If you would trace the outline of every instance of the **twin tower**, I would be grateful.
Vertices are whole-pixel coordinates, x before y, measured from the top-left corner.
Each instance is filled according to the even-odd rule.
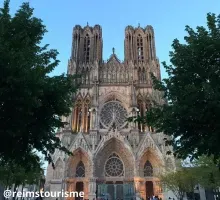
[[[73,40],[71,58],[77,63],[91,63],[95,61],[99,62],[103,60],[103,56],[102,54],[103,50],[103,46],[102,29],[100,25],[95,25],[94,27],[90,27],[87,23],[87,26],[83,28],[79,25],[76,25],[73,30]],[[141,28],[139,25],[136,29],[131,26],[127,26],[125,30],[124,51],[125,56],[124,61],[133,61],[134,63],[143,62],[148,62],[151,60],[156,60],[156,53],[155,46],[154,31],[152,26],[148,26],[145,28]]]

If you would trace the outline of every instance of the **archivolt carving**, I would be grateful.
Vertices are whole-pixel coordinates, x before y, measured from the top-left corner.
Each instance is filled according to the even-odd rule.
[[[128,106],[128,102],[129,98],[127,97],[128,96],[122,93],[116,91],[120,90],[119,91],[121,90],[118,88],[109,88],[107,91],[106,89],[103,95],[105,96],[101,96],[99,101],[101,106],[106,102],[109,101],[114,100],[118,100],[122,103],[125,108],[129,107]]]
[[[148,176],[159,176],[159,175],[162,171],[164,167],[164,163],[163,159],[161,159],[158,155],[156,150],[149,147],[150,148],[146,148],[142,156],[140,157],[138,157],[137,163],[137,167],[139,174],[139,176],[143,177]]]
[[[120,141],[125,144],[123,145],[130,150],[131,150],[131,148],[128,142],[125,138],[125,136],[120,133],[120,132],[116,130],[114,131],[112,130],[109,132],[105,135],[104,135],[99,143],[98,147],[97,147],[95,155],[97,155],[100,151],[101,153],[101,149],[105,148],[104,147],[110,140],[115,139]]]
[[[92,157],[92,154],[89,146],[86,140],[85,139],[85,138],[82,133],[78,133],[78,134],[74,141],[71,145],[70,150],[72,152],[79,148],[84,149],[87,153],[88,151],[89,156]]]
[[[88,153],[84,150],[80,148],[79,148],[74,151],[73,152],[73,156],[70,156],[67,161],[66,163],[65,176],[69,178],[73,178],[78,176],[76,175],[80,175],[76,173],[79,173],[80,172],[76,170],[79,170],[79,164],[80,162],[83,163],[85,172],[85,177],[91,177],[93,173],[93,167],[92,160]],[[80,165],[81,168],[83,166],[81,165]],[[82,173],[80,174],[81,176],[82,174]]]
[[[149,148],[155,152],[155,153],[162,162],[164,166],[164,160],[163,156],[161,152],[157,146],[152,138],[151,138],[149,133],[147,133],[145,137],[142,141],[143,142],[139,145],[138,154],[137,152],[137,157],[140,158],[143,156],[146,151],[146,149],[150,149]]]
[[[95,176],[98,177],[104,177],[105,175],[104,164],[113,152],[115,152],[121,159],[124,164],[124,172],[126,177],[129,177],[134,175],[134,163],[135,159],[131,149],[128,148],[125,143],[121,141],[117,138],[112,138],[103,144],[105,145],[101,147],[103,148],[99,148],[94,157],[95,171]]]

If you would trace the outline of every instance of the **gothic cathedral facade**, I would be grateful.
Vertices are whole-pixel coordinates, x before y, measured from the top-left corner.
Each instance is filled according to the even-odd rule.
[[[55,171],[50,164],[47,169],[46,184],[47,190],[54,191],[83,191],[85,195],[84,199],[93,200],[99,198],[104,198],[109,200],[122,199],[132,199],[137,196],[146,200],[153,195],[163,199],[165,194],[162,190],[160,185],[159,174],[167,170],[171,170],[175,169],[175,162],[173,156],[166,153],[170,147],[165,146],[164,138],[167,137],[162,133],[157,133],[150,127],[140,124],[127,122],[128,117],[140,115],[143,116],[152,104],[153,101],[162,101],[159,93],[152,88],[152,81],[150,76],[150,72],[160,80],[160,65],[156,55],[154,31],[152,25],[145,28],[128,26],[125,29],[124,51],[125,57],[123,63],[118,59],[113,48],[112,54],[107,61],[103,61],[102,54],[103,50],[102,29],[100,25],[82,27],[77,24],[73,30],[73,39],[71,57],[68,63],[68,74],[81,74],[81,85],[75,97],[71,115],[62,119],[69,123],[65,128],[58,130],[57,135],[65,146],[73,153],[73,156],[67,156],[62,152],[56,151],[53,157],[55,165]]]

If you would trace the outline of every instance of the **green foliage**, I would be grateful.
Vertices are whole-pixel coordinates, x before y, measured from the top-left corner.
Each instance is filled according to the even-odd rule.
[[[185,194],[185,193],[194,191],[195,186],[198,184],[198,180],[195,171],[197,169],[193,168],[182,168],[177,171],[175,171],[165,174],[160,177],[161,183],[165,189],[171,190],[178,199],[182,200]]]
[[[0,184],[4,186],[5,188],[9,188],[13,186],[14,183],[15,185],[15,187],[22,185],[31,184],[39,184],[39,181],[42,177],[44,173],[42,168],[42,164],[39,159],[38,162],[29,163],[28,171],[26,166],[25,168],[24,166],[14,162],[14,160],[7,161],[9,162],[1,163],[0,170]]]
[[[170,60],[173,65],[167,65],[164,61],[163,65],[168,74],[168,78],[160,82],[154,78],[154,88],[160,90],[163,94],[168,104],[156,105],[146,113],[146,117],[144,119],[138,118],[136,120],[154,127],[159,132],[163,132],[173,138],[172,144],[173,144],[175,153],[181,158],[185,158],[189,156],[197,158],[202,155],[214,155],[215,160],[220,157],[220,147],[219,143],[220,139],[220,125],[219,121],[220,117],[220,106],[219,102],[220,96],[220,17],[209,13],[207,16],[207,28],[201,26],[194,30],[188,26],[186,26],[186,31],[188,34],[185,38],[185,43],[181,44],[176,38],[172,44],[173,50],[170,54]]]
[[[36,151],[41,152],[50,163],[51,157],[56,148],[69,152],[65,148],[61,146],[60,140],[55,135],[55,130],[65,125],[58,116],[67,116],[70,112],[72,105],[72,96],[76,91],[78,87],[74,81],[76,77],[63,75],[51,77],[49,75],[59,63],[57,59],[58,52],[52,49],[48,50],[49,45],[41,46],[40,45],[44,35],[47,31],[41,20],[33,16],[33,9],[29,7],[29,3],[24,3],[12,18],[9,12],[9,0],[5,0],[3,8],[0,11],[0,103],[0,133],[1,137],[0,146],[0,158],[3,163],[12,160],[17,163],[23,163],[25,167],[28,162],[38,162],[36,156],[32,156],[31,152]]]
[[[216,189],[220,187],[220,173],[218,165],[214,162],[213,161],[213,156],[208,157],[204,156],[201,156],[200,158],[194,161],[193,160],[193,165],[197,170],[197,174],[196,172],[200,185],[201,185],[206,188],[212,189]]]
[[[195,187],[199,185],[207,189],[216,189],[220,187],[220,172],[217,165],[213,162],[213,158],[212,156],[210,157],[202,156],[197,159],[196,159],[192,162],[184,162],[185,167],[180,167],[177,171],[173,171],[169,173],[164,174],[160,177],[162,185],[167,189],[173,191],[175,195],[178,199],[182,199],[185,193],[193,193],[192,197],[194,197],[194,191]]]

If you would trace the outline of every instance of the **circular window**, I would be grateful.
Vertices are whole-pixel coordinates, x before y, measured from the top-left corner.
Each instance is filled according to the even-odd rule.
[[[112,126],[114,124],[117,128],[121,128],[125,126],[126,125],[127,113],[126,109],[122,106],[120,102],[116,101],[111,101],[104,104],[104,105],[101,110],[100,115],[100,121],[102,125],[104,128],[108,128]]]
[[[105,168],[105,170],[106,176],[111,177],[116,177],[123,176],[124,172],[123,168],[123,164],[122,162],[117,155],[114,155],[110,156],[106,163]]]

